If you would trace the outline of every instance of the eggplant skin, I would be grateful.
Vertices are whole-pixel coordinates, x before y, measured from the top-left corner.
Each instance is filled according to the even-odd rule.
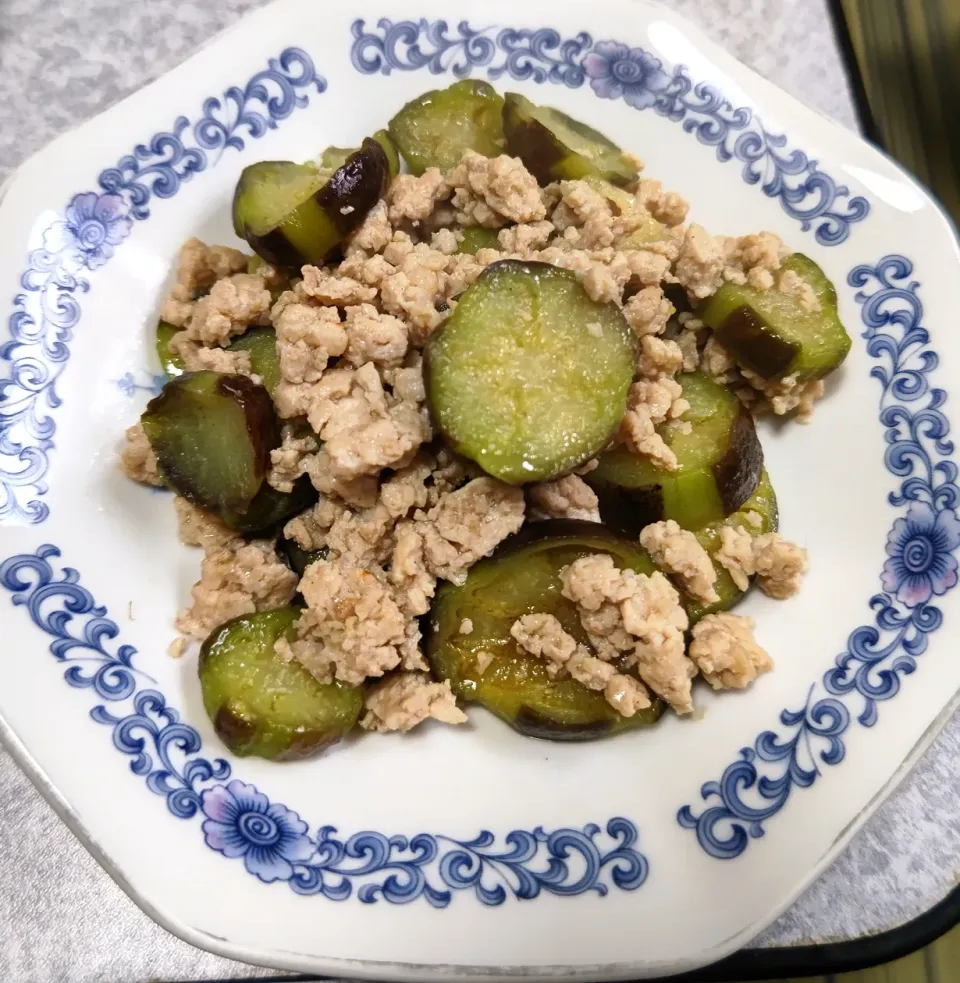
[[[608,720],[600,720],[584,723],[561,723],[551,719],[528,706],[522,706],[512,721],[512,725],[517,731],[525,736],[546,740],[561,742],[577,742],[593,740],[609,735],[612,729],[612,723]]]
[[[390,181],[391,168],[389,159],[381,143],[372,138],[365,138],[359,150],[352,154],[315,195],[317,202],[342,233],[344,237],[360,226],[369,212],[385,194]]]
[[[243,410],[255,455],[255,469],[265,475],[271,465],[271,452],[280,442],[280,427],[271,398],[265,387],[252,381],[249,377],[238,375],[225,375],[219,381],[217,388],[219,394],[235,401]]]
[[[731,433],[730,443],[725,454],[713,467],[713,473],[725,511],[728,515],[737,511],[752,496],[760,481],[764,463],[762,446],[759,440],[753,418],[749,411],[744,406],[735,421]]]
[[[217,513],[227,510],[241,512],[247,508],[260,489],[270,465],[270,453],[280,442],[280,425],[271,399],[265,388],[246,377],[205,371],[183,374],[167,382],[160,394],[149,402],[140,420],[166,480],[176,491],[198,506]]]
[[[800,344],[783,338],[772,332],[761,318],[748,306],[744,305],[730,313],[717,333],[718,340],[727,348],[738,353],[738,358],[742,365],[766,379],[778,378],[785,373],[800,350]]]

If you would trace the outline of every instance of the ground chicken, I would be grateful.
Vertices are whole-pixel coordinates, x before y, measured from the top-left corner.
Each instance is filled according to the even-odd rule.
[[[263,323],[271,307],[272,299],[262,277],[253,274],[239,273],[217,281],[208,294],[196,303],[192,316],[185,329],[189,338],[206,346],[225,346],[233,336],[244,333],[251,325]]]
[[[709,684],[716,690],[747,688],[760,674],[773,670],[773,663],[766,651],[758,644],[753,634],[754,623],[751,619],[727,613],[706,615],[693,627],[689,655]]]
[[[345,249],[346,256],[349,257],[359,252],[366,254],[378,254],[388,245],[392,238],[393,230],[388,217],[388,207],[386,201],[381,200],[369,212],[361,225],[351,236],[347,241]]]
[[[300,288],[305,295],[325,306],[344,307],[370,302],[376,298],[376,289],[365,285],[354,279],[339,272],[333,274],[325,268],[307,265],[302,268],[303,281]]]
[[[429,438],[429,424],[417,405],[388,398],[375,365],[368,363],[355,370],[337,368],[327,372],[319,384],[310,391],[307,414],[311,426],[324,442],[321,452],[314,460],[329,470],[333,477],[346,480],[377,473],[385,467],[398,467],[406,463],[421,444]]]
[[[195,505],[182,496],[176,495],[173,500],[178,523],[179,540],[186,545],[199,546],[208,551],[231,544],[240,545],[234,542],[239,539],[238,534],[226,526],[219,518]]]
[[[420,177],[409,174],[400,175],[392,182],[386,196],[389,222],[396,226],[403,222],[418,223],[429,218],[437,204],[450,196],[450,188],[448,182],[437,167],[430,167]]]
[[[458,490],[445,494],[418,525],[423,539],[426,565],[436,576],[457,583],[462,583],[470,566],[489,553],[508,536],[518,531],[523,523],[525,507],[523,491],[489,477],[481,477],[473,480]]]
[[[596,494],[578,475],[572,474],[561,478],[531,486],[528,492],[532,509],[531,518],[566,518],[600,523],[599,501]]]
[[[414,617],[428,613],[432,599],[436,594],[437,577],[427,568],[424,553],[424,541],[420,524],[402,520],[396,527],[389,576],[404,611]]]
[[[510,630],[512,636],[525,651],[546,661],[549,674],[553,678],[564,675],[567,663],[578,649],[578,643],[562,626],[558,619],[552,614],[536,613],[523,616],[514,622]]]
[[[637,373],[640,377],[653,380],[659,379],[664,376],[673,376],[683,368],[683,353],[679,345],[674,341],[664,339],[652,334],[647,334],[640,338],[640,351],[637,367]]]
[[[666,421],[679,418],[690,406],[683,398],[680,384],[668,376],[654,380],[640,380],[632,385],[628,395],[627,409],[620,426],[618,437],[633,453],[648,458],[658,466],[668,471],[676,470],[678,466],[676,455],[655,428]]]
[[[178,260],[177,278],[169,296],[161,308],[160,317],[177,327],[185,327],[193,313],[194,301],[220,279],[246,270],[248,266],[248,257],[238,250],[224,246],[208,246],[197,238],[190,238],[181,248]]]
[[[227,374],[239,374],[254,378],[249,351],[232,351],[219,347],[208,347],[200,345],[189,336],[188,332],[184,330],[177,333],[170,339],[169,348],[172,353],[181,356],[186,372],[212,371]]]
[[[283,658],[295,658],[321,682],[329,682],[335,678],[351,685],[361,685],[367,677],[378,677],[400,665],[402,659],[400,647],[405,641],[407,618],[398,606],[382,573],[340,564],[333,559],[320,559],[307,568],[300,582],[300,591],[307,605],[297,623],[297,640],[292,642],[282,639],[276,648]]]
[[[536,613],[523,616],[512,624],[510,631],[520,647],[531,654],[546,660],[548,674],[555,679],[569,676],[589,689],[603,692],[609,703],[625,717],[633,716],[637,711],[650,706],[649,696],[640,682],[617,671],[615,667],[591,654],[585,646],[579,644],[567,633],[554,615]]]
[[[315,383],[320,380],[331,358],[339,357],[347,350],[348,336],[335,307],[319,307],[305,303],[290,303],[284,305],[274,317],[281,374],[285,381],[292,384]]]
[[[319,444],[315,436],[305,428],[284,423],[282,430],[281,446],[271,451],[271,466],[267,476],[267,483],[278,491],[286,493],[292,492],[295,481],[306,473],[306,459],[317,452]]]
[[[787,599],[798,593],[804,575],[808,568],[808,555],[805,549],[780,537],[778,533],[769,533],[756,537],[753,544],[755,568],[760,589],[770,597],[782,600]]]
[[[504,252],[517,254],[522,256],[531,251],[545,248],[555,231],[553,224],[547,220],[537,222],[520,224],[501,229],[498,235],[500,245]]]
[[[480,225],[492,228],[498,228],[509,223],[529,223],[542,221],[547,216],[536,179],[530,174],[519,159],[507,156],[488,158],[469,150],[459,165],[447,174],[446,181],[454,189],[453,204],[459,219],[466,225]]]
[[[795,595],[799,590],[802,578],[808,567],[807,551],[774,533],[753,536],[744,526],[724,527],[721,531],[721,549],[714,554],[716,561],[727,569],[739,589],[746,590],[749,585],[749,578],[756,574],[761,591],[774,598],[786,599]]]
[[[160,473],[156,456],[146,436],[141,423],[138,423],[125,430],[125,441],[120,457],[120,468],[127,477],[140,483],[163,488],[166,484]]]
[[[409,330],[404,322],[393,316],[381,313],[371,304],[347,307],[344,327],[347,335],[346,361],[357,368],[368,362],[385,367],[401,365],[409,347]]]
[[[660,569],[678,579],[686,593],[704,605],[712,605],[720,600],[715,588],[717,574],[708,554],[691,531],[683,529],[672,519],[648,525],[640,534],[641,545],[649,552]]]
[[[780,275],[777,281],[777,289],[781,292],[798,298],[801,308],[806,312],[812,313],[821,311],[821,303],[814,289],[809,283],[793,270],[784,270]]]
[[[697,671],[684,654],[684,634],[688,621],[676,591],[659,571],[650,577],[618,569],[609,555],[598,554],[581,558],[559,572],[563,595],[577,604],[583,624],[593,645],[598,632],[605,631],[598,652],[609,657],[620,656],[628,666],[635,666],[643,682],[681,713],[692,712],[691,680]],[[604,654],[604,643],[610,650]]]
[[[466,722],[467,717],[457,706],[448,680],[439,683],[431,680],[428,674],[421,672],[402,672],[393,675],[372,688],[367,695],[364,703],[365,713],[360,721],[360,726],[367,730],[383,732],[399,731],[406,732],[426,720],[432,718],[444,723],[459,724]]]
[[[657,285],[648,285],[636,292],[624,305],[623,314],[638,337],[662,334],[675,307],[666,298],[661,287]]]
[[[676,192],[663,190],[662,184],[659,180],[643,178],[637,182],[634,194],[650,213],[655,218],[669,228],[680,225],[685,221],[689,208],[688,202]]]
[[[674,270],[675,277],[691,296],[702,300],[714,294],[721,284],[725,261],[725,253],[723,241],[712,236],[700,225],[692,224],[687,231]]]
[[[748,588],[751,576],[756,572],[754,559],[753,536],[742,526],[725,526],[720,527],[721,547],[714,555],[714,559],[727,570],[738,589],[745,592]]]
[[[798,381],[796,373],[774,381],[767,381],[744,367],[740,372],[758,398],[747,402],[755,413],[768,409],[776,415],[781,416],[796,412],[797,419],[801,422],[808,422],[811,416],[816,402],[825,392],[825,382],[821,379],[816,380]]]
[[[279,559],[273,541],[257,540],[246,542],[239,539],[207,551],[201,567],[201,578],[192,589],[193,605],[178,615],[177,628],[186,636],[202,641],[216,627],[231,619],[256,612],[289,606],[297,587],[297,576]]]

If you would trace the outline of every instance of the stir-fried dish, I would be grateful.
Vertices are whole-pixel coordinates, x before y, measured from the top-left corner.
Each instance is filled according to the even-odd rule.
[[[687,219],[687,202],[642,173],[642,161],[580,121],[478,81],[463,81],[413,100],[359,149],[329,148],[314,161],[260,161],[243,170],[233,200],[233,227],[254,254],[191,239],[181,249],[174,286],[162,304],[155,344],[169,381],[127,434],[121,465],[132,479],[173,490],[181,540],[204,551],[191,605],[178,615],[174,656],[197,641],[203,703],[219,735],[234,752],[279,759],[316,753],[352,730],[406,731],[428,719],[459,725],[471,703],[484,707],[525,735],[578,741],[654,724],[667,709],[690,715],[697,676],[716,690],[743,689],[774,666],[746,618],[729,611],[754,587],[779,600],[795,595],[807,566],[806,550],[779,537],[777,505],[754,421],[763,412],[805,420],[850,346],[832,285],[817,264],[769,233],[717,237]]]

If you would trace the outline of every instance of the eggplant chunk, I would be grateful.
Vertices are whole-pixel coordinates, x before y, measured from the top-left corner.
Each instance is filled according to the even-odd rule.
[[[742,366],[771,381],[795,375],[799,381],[817,380],[838,367],[849,352],[851,340],[839,318],[835,288],[819,266],[806,256],[796,253],[785,259],[781,269],[796,274],[809,285],[820,306],[819,310],[808,310],[797,295],[774,289],[759,291],[750,287],[726,283],[707,301],[700,315],[703,322],[713,329],[719,341]]]
[[[678,376],[690,408],[680,420],[663,425],[659,431],[679,459],[676,471],[664,471],[649,459],[635,455],[622,446],[601,454],[597,468],[584,477],[598,494],[602,521],[626,535],[637,536],[644,526],[663,519],[672,519],[685,529],[695,530],[737,511],[757,489],[763,465],[763,454],[752,416],[732,391],[697,372]],[[684,433],[684,424],[691,424],[690,433]]]
[[[329,551],[329,547],[322,547],[316,550],[305,550],[294,540],[284,537],[279,544],[279,548],[288,565],[298,576],[302,577],[307,567],[318,560],[327,558]]]
[[[500,246],[497,230],[479,226],[471,226],[461,230],[459,252],[474,255],[481,249],[489,248],[499,250]]]
[[[319,496],[308,476],[303,475],[295,483],[292,491],[288,493],[278,491],[265,482],[248,506],[242,512],[226,509],[221,510],[221,517],[227,526],[244,535],[256,535],[265,536],[275,534],[290,519],[303,512],[317,502]]]
[[[247,241],[258,255],[276,266],[298,267],[308,263],[320,266],[346,236],[360,225],[370,210],[384,194],[390,179],[390,162],[381,144],[368,137],[359,149],[351,153],[326,181],[317,166],[286,161],[264,161],[245,167],[237,184],[233,201],[233,221],[235,232]]]
[[[272,397],[282,379],[276,333],[272,327],[255,327],[249,329],[230,344],[227,350],[249,352],[252,372],[261,378],[262,383]]]
[[[712,557],[721,547],[721,531],[723,526],[742,526],[754,535],[777,531],[779,515],[776,496],[768,474],[764,469],[754,493],[737,512],[721,520],[710,523],[699,530],[695,534],[699,542]],[[707,607],[689,598],[684,599],[691,626],[705,615],[728,609],[738,602],[746,593],[739,589],[725,568],[714,560],[714,567],[717,573],[715,588],[720,597],[719,602]],[[760,526],[751,524],[745,516],[751,512],[760,517]]]
[[[498,156],[503,152],[504,144],[502,111],[503,99],[488,83],[477,80],[462,80],[445,89],[430,91],[405,105],[389,122],[389,133],[403,158],[414,175],[422,175],[430,166],[445,170],[457,166],[466,151],[471,150],[488,157]]]
[[[595,129],[553,108],[538,106],[517,93],[506,93],[503,111],[503,123],[507,153],[520,159],[542,186],[560,180],[576,180],[590,177],[603,179],[617,186],[626,186],[639,177],[636,167],[626,157],[619,147]]]
[[[170,344],[174,336],[182,330],[170,323],[161,319],[158,323],[156,331],[156,350],[163,371],[170,379],[185,373],[185,364],[182,356],[172,350]]]
[[[259,491],[270,464],[270,453],[280,442],[280,427],[269,395],[264,387],[243,376],[204,371],[184,374],[168,382],[160,394],[151,400],[141,418],[143,428],[166,479],[178,492],[198,506],[217,513],[246,510]]]
[[[480,704],[523,734],[552,740],[581,741],[654,724],[664,711],[660,701],[628,718],[622,716],[598,693],[571,679],[551,680],[544,661],[522,650],[509,633],[514,620],[528,613],[552,613],[578,641],[587,642],[575,605],[561,595],[560,569],[580,557],[596,553],[610,553],[620,567],[647,574],[656,570],[650,556],[638,544],[619,539],[598,524],[566,520],[550,520],[533,525],[505,543],[493,556],[473,566],[464,585],[442,584],[430,613],[431,630],[426,632],[428,657],[436,677],[450,680],[454,693],[463,700]],[[465,618],[474,624],[469,635],[459,632]],[[483,669],[484,654],[493,658]]]
[[[636,361],[636,338],[616,305],[593,302],[574,273],[542,263],[507,260],[492,264],[460,297],[452,315],[430,339],[427,350],[427,392],[433,418],[453,449],[501,480],[513,484],[543,480],[569,472],[605,447],[623,415]]]
[[[202,646],[198,669],[204,706],[220,739],[238,756],[256,756],[273,760],[296,759],[311,756],[338,742],[356,723],[363,705],[363,691],[337,683],[322,685],[297,662],[284,662],[274,651],[275,642],[290,632],[301,612],[292,607],[238,618],[214,630]]]

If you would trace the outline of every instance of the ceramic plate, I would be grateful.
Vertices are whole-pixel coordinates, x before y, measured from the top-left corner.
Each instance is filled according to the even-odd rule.
[[[11,300],[0,366],[0,607],[3,629],[0,711],[5,741],[44,792],[135,900],[174,934],[223,955],[307,972],[387,977],[642,977],[683,970],[715,960],[750,941],[827,865],[904,773],[950,712],[960,683],[955,637],[959,491],[950,430],[950,379],[959,359],[960,270],[952,230],[930,198],[885,157],[745,69],[673,14],[650,4],[485,3],[367,0],[343,6],[284,0],[251,16],[169,75],[51,145],[16,173],[3,199],[0,277]],[[283,765],[230,758],[201,708],[194,659],[168,659],[173,617],[198,573],[197,555],[178,545],[170,500],[124,480],[114,465],[120,438],[158,384],[151,335],[178,246],[188,235],[233,242],[227,209],[240,168],[260,158],[307,158],[329,143],[354,146],[414,95],[464,76],[482,77],[588,121],[646,160],[648,172],[689,198],[697,221],[730,235],[770,229],[821,264],[835,283],[854,348],[809,426],[762,427],[769,470],[780,497],[783,532],[810,549],[812,568],[800,597],[784,605],[753,595],[745,606],[778,667],[746,693],[715,698],[701,686],[695,696],[703,719],[665,718],[656,730],[565,747],[522,738],[478,709],[467,726],[356,742],[314,761]]]

